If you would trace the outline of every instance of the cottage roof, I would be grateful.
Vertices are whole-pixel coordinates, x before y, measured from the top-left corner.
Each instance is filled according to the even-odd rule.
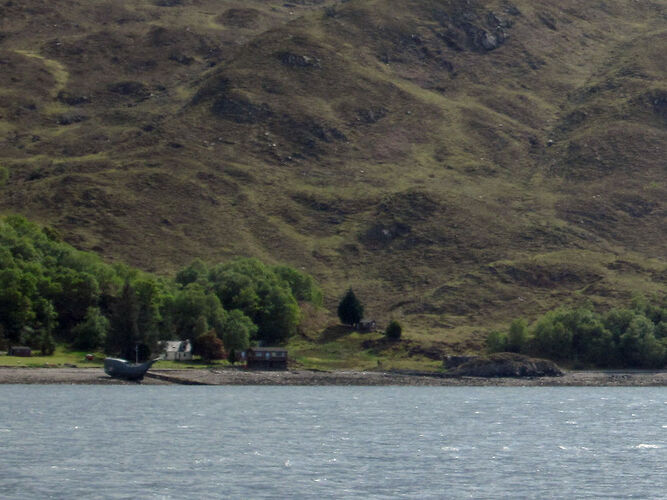
[[[287,348],[273,347],[252,347],[248,349],[248,351],[252,351],[257,353],[260,352],[287,352]]]
[[[164,344],[164,348],[165,352],[189,352],[191,349],[190,343],[187,339],[186,341],[166,341]]]

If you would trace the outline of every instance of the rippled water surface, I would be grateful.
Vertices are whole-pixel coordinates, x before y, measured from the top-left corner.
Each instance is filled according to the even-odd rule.
[[[43,498],[341,498],[667,498],[667,389],[659,388],[274,387],[92,386],[0,386],[0,497],[8,499]]]

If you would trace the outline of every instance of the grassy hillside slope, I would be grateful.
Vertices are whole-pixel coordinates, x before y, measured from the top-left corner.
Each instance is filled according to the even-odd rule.
[[[532,0],[397,0],[303,1],[286,4],[263,1],[164,0],[64,1],[29,0],[0,4],[0,162],[10,174],[0,192],[0,207],[56,226],[71,244],[165,274],[199,256],[214,262],[241,254],[300,266],[321,280],[332,311],[338,295],[351,285],[382,325],[394,317],[405,323],[408,349],[415,355],[476,349],[487,331],[519,315],[534,316],[557,305],[584,300],[610,306],[636,292],[665,294],[667,113],[667,1],[661,0],[587,2]],[[326,331],[318,340],[327,345]]]

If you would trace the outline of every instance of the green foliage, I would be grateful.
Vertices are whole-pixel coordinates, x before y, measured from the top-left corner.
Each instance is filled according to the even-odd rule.
[[[636,313],[629,309],[612,309],[603,316],[602,320],[605,327],[612,335],[615,342],[618,342],[621,336],[629,326]]]
[[[7,343],[8,345],[7,339],[4,332],[4,328],[0,323],[0,350],[7,350],[8,346]]]
[[[225,309],[230,310],[238,309],[251,319],[258,327],[254,338],[268,344],[272,344],[284,342],[295,333],[300,320],[300,310],[289,284],[279,277],[273,270],[256,259],[236,259],[228,263],[216,266],[208,273],[212,288],[221,301]]]
[[[400,323],[396,320],[392,320],[388,325],[385,331],[385,335],[387,339],[394,340],[400,340],[402,333],[402,327]]]
[[[486,349],[488,353],[492,353],[503,352],[507,351],[507,346],[508,342],[507,335],[508,334],[495,330],[489,333],[486,340]]]
[[[201,259],[195,259],[190,265],[178,272],[175,279],[176,283],[184,286],[203,280],[205,281],[208,273],[206,265]]]
[[[256,334],[258,328],[252,321],[239,310],[232,310],[227,313],[223,325],[222,339],[225,349],[230,352],[235,351],[242,351],[248,348],[250,343],[250,339]]]
[[[72,331],[74,339],[73,346],[78,349],[85,350],[95,350],[104,344],[109,327],[109,321],[101,312],[99,308],[95,307],[90,307],[87,311],[84,321],[75,326]]]
[[[272,269],[283,282],[287,283],[294,297],[297,301],[308,302],[316,306],[321,306],[323,302],[323,295],[322,291],[317,285],[312,276],[302,273],[288,266],[276,266]]]
[[[94,254],[77,251],[62,241],[54,231],[43,229],[19,216],[0,217],[0,327],[8,341],[17,342],[23,337],[29,345],[38,348],[42,334],[46,338],[55,334],[57,339],[85,350],[92,350],[102,345],[108,354],[134,359],[136,346],[140,345],[147,355],[155,351],[158,341],[176,338],[195,339],[212,330],[233,349],[244,350],[253,339],[269,344],[283,342],[295,333],[301,317],[298,301],[321,304],[322,292],[311,277],[285,266],[268,266],[255,259],[238,259],[209,269],[198,259],[178,273],[174,281],[158,278],[121,264],[107,266]]]
[[[525,324],[519,320],[512,323],[509,335],[505,338],[502,333],[492,332],[487,339],[487,348],[492,352],[515,350],[519,341],[509,339],[521,339],[521,350],[536,355],[560,361],[567,361],[582,365],[591,365],[603,367],[619,367],[654,368],[664,366],[667,361],[667,342],[665,338],[663,317],[664,307],[648,301],[642,297],[636,297],[633,301],[631,309],[613,309],[604,314],[598,314],[587,307],[572,309],[563,308],[548,312],[537,321],[530,337],[525,336]]]
[[[54,353],[56,346],[54,338],[49,330],[44,329],[39,333],[38,343],[38,347],[41,352],[41,356],[50,356]]]
[[[506,350],[509,352],[519,353],[524,350],[528,335],[526,321],[521,318],[514,320],[511,324],[508,332]]]
[[[171,315],[176,335],[182,340],[195,338],[213,327],[219,336],[223,333],[222,324],[224,320],[224,310],[218,297],[199,283],[193,282],[175,294],[172,309]]]
[[[655,337],[654,333],[655,327],[652,321],[648,317],[638,314],[633,318],[625,332],[621,335],[620,342],[621,353],[623,357],[624,365],[632,367],[638,367],[657,368],[663,366],[665,355],[665,347]]]
[[[337,313],[340,320],[344,324],[355,326],[363,319],[364,311],[363,305],[361,303],[357,298],[352,289],[349,288],[338,304]]]
[[[112,307],[110,322],[110,328],[106,339],[105,352],[127,359],[135,359],[135,351],[141,339],[138,324],[139,305],[135,290],[129,282],[125,282],[121,295],[115,301]]]

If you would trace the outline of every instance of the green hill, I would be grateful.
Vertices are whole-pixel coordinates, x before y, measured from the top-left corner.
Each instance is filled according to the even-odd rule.
[[[0,162],[9,174],[0,192],[0,209],[55,226],[72,245],[160,273],[171,273],[197,256],[214,263],[240,254],[293,265],[316,276],[327,293],[325,303],[332,312],[339,296],[351,285],[381,326],[393,317],[404,323],[404,338],[415,352],[476,350],[487,332],[521,314],[533,318],[554,306],[588,300],[603,307],[625,301],[635,292],[665,294],[667,111],[667,2],[506,0],[393,0],[305,1],[281,4],[266,1],[144,0],[104,2],[23,0],[0,5]]]

